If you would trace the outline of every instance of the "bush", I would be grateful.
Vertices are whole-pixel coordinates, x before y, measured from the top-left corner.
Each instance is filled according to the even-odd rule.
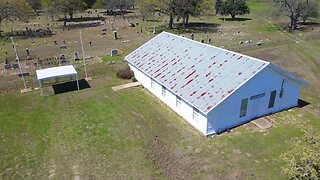
[[[137,82],[138,81],[133,75],[132,80],[133,82]]]
[[[118,70],[117,73],[117,77],[123,79],[131,79],[134,75],[133,70],[132,72],[129,66],[125,66],[127,67]]]

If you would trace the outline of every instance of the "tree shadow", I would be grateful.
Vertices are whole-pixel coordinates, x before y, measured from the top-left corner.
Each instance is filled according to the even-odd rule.
[[[162,25],[158,27],[161,31],[167,31],[177,33],[204,33],[202,32],[209,33],[214,33],[218,31],[218,26],[219,28],[220,24],[211,23],[197,22],[192,22],[188,24],[188,27],[184,27],[184,26],[182,23],[176,24],[174,28],[172,29],[170,29],[166,26],[168,25]]]
[[[313,26],[317,26],[315,27],[320,26],[320,23],[316,22],[308,22],[302,23],[304,22],[299,22],[296,24],[301,25]]]
[[[233,19],[231,18],[219,18],[220,20],[231,21],[241,21],[239,22],[245,21],[249,21],[253,19],[249,18],[240,18],[238,17]]]
[[[76,91],[78,90],[77,85],[77,81],[70,81],[72,82],[67,82],[59,84],[52,85],[55,95],[69,92]],[[91,87],[88,82],[84,79],[80,79],[82,80],[79,80],[79,90],[81,90],[91,88]]]
[[[103,17],[79,17],[71,19],[69,18],[65,21],[68,22],[81,22],[92,21],[96,21],[100,20],[103,21],[106,19]],[[64,20],[65,19],[60,19],[57,21],[63,22]]]
[[[104,15],[109,16],[117,16],[122,15],[121,11],[104,11],[106,12],[100,12]],[[124,15],[134,13],[133,11],[127,10],[125,12],[124,10]]]
[[[37,30],[23,31],[19,31],[7,32],[3,34],[3,37],[16,37],[20,39],[37,38],[44,38],[51,37],[56,34],[50,30],[51,31],[49,31],[45,29],[35,29]]]
[[[87,28],[100,26],[102,25],[98,22],[88,22],[86,23],[72,24],[68,24],[64,29],[65,31],[68,30],[83,28]],[[62,29],[63,29],[63,26],[59,27]]]

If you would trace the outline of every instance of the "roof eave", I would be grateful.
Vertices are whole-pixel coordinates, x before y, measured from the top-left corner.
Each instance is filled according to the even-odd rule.
[[[270,63],[268,67],[275,71],[276,71],[281,74],[291,79],[301,85],[306,86],[310,86],[310,82],[309,84],[308,82],[301,79],[288,72],[277,66],[271,63]]]

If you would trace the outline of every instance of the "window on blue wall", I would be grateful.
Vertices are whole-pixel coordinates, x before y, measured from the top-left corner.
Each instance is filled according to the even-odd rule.
[[[178,108],[181,107],[181,98],[178,96],[176,96],[176,105]]]
[[[199,117],[199,110],[197,108],[193,107],[193,119],[197,121],[198,121]]]
[[[241,104],[240,114],[240,118],[246,116],[247,109],[248,103],[248,98],[244,98],[246,99],[242,99]]]
[[[162,86],[162,96],[165,97],[166,97],[166,87],[164,86]]]
[[[273,91],[272,91],[270,95],[269,104],[268,108],[270,108],[274,107],[276,94],[276,90],[275,90]]]
[[[154,80],[151,78],[151,88],[154,88],[155,84]]]

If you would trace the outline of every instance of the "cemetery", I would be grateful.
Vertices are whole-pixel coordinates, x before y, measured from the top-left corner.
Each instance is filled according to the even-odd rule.
[[[76,10],[72,16],[50,16],[46,9],[37,11],[37,15],[24,21],[17,18],[5,19],[1,22],[0,55],[0,179],[243,179],[287,179],[286,167],[287,163],[285,156],[295,151],[295,142],[308,143],[299,140],[309,134],[318,139],[318,133],[314,133],[320,128],[320,81],[319,77],[320,37],[320,18],[308,19],[306,24],[299,20],[296,30],[291,30],[288,16],[272,17],[273,5],[271,1],[259,1],[246,0],[251,14],[231,16],[223,16],[210,9],[195,16],[184,17],[176,15],[172,20],[167,12],[140,12],[144,6],[139,5],[123,11],[119,9],[113,10],[99,9]],[[270,129],[264,130],[252,123],[228,129],[222,133],[205,137],[183,119],[183,115],[173,111],[146,88],[150,85],[149,81],[142,86],[135,74],[130,69],[126,57],[152,39],[167,32],[177,37],[174,43],[169,39],[140,53],[151,59],[149,66],[156,64],[166,65],[165,60],[171,61],[174,57],[185,58],[191,55],[181,50],[192,47],[179,45],[178,41],[192,41],[202,47],[212,46],[236,53],[267,61],[308,82],[309,86],[300,90],[299,105],[261,118],[271,124]],[[229,78],[224,81],[212,82],[213,86],[221,87],[233,80]],[[239,64],[244,71],[253,65],[246,61],[247,68]],[[208,76],[222,77],[217,71]],[[152,63],[153,56],[163,60]],[[234,57],[230,55],[230,59],[218,60],[222,64]],[[270,79],[264,78],[265,84],[271,84]],[[237,73],[233,77],[242,77],[244,73]],[[204,47],[198,52],[208,53]],[[166,56],[160,56],[158,47]],[[175,96],[175,107],[179,99]],[[214,4],[207,5],[214,9]],[[188,76],[181,73],[181,78]],[[259,99],[260,95],[251,99]],[[169,48],[175,46],[175,51]],[[246,78],[252,78],[249,73]],[[231,104],[230,109],[236,106]]]

